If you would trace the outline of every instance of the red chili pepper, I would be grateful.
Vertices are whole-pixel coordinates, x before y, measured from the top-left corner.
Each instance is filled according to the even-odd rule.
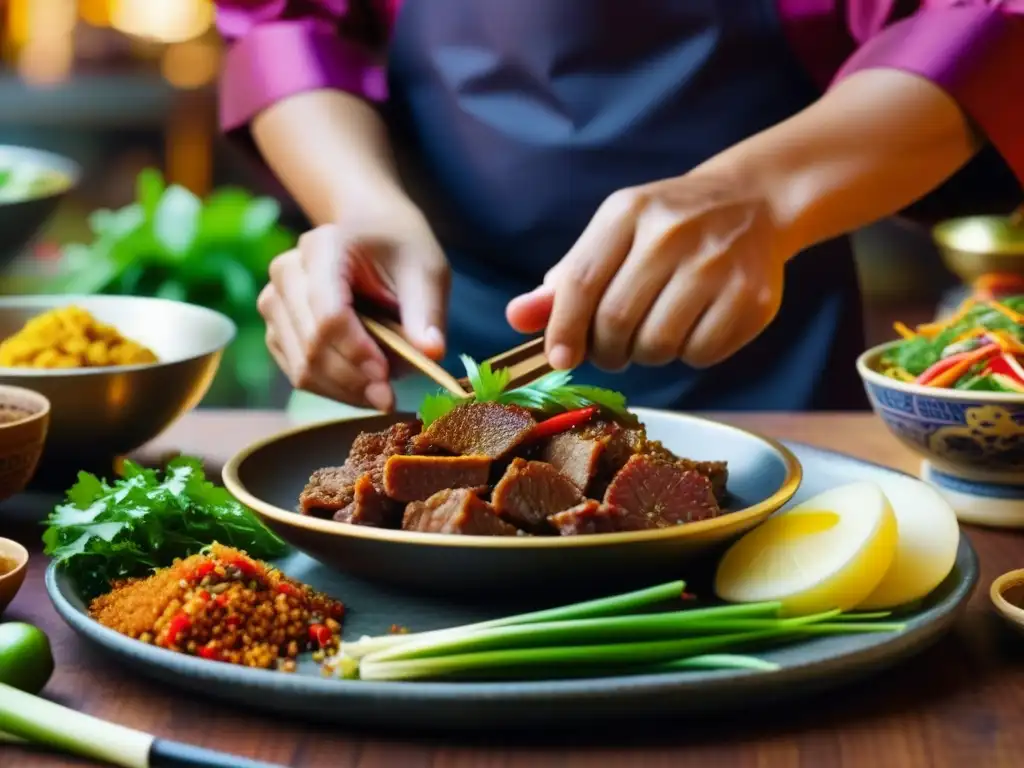
[[[194,570],[192,576],[192,580],[196,582],[200,581],[214,570],[216,566],[214,562],[210,561],[206,561],[199,564]]]
[[[344,615],[345,611],[344,605],[340,603],[336,603],[330,607],[330,614],[331,618],[337,619],[341,619]]]
[[[580,409],[564,412],[539,423],[534,427],[530,435],[531,439],[541,439],[550,437],[586,423],[598,412],[597,406],[589,406]]]
[[[184,613],[180,613],[171,618],[168,624],[167,631],[168,642],[176,644],[181,633],[186,631],[191,628],[191,619]]]
[[[210,601],[211,597],[210,593],[205,590],[200,590],[196,593],[196,597],[203,602],[207,602]]]
[[[228,596],[225,592],[217,595],[214,601],[218,606],[223,607],[227,606],[228,600]]]
[[[232,627],[239,626],[242,622],[242,617],[236,614],[232,614],[225,618],[225,624]]]
[[[282,582],[277,585],[276,592],[293,597],[301,597],[300,593],[298,589],[292,585],[286,582]]]
[[[919,375],[915,383],[920,384],[925,384],[947,370],[967,356],[969,352],[960,352],[948,356],[939,360]]]
[[[208,644],[199,648],[197,652],[198,656],[205,659],[217,661],[220,661],[222,657],[220,650],[216,647]]]
[[[992,359],[988,362],[984,372],[987,373],[1000,374],[1007,377],[1024,386],[1024,378],[1021,374],[1021,365],[1011,356],[1005,353],[1000,356]]]
[[[239,557],[232,560],[227,564],[234,566],[244,575],[250,577],[263,577],[262,570],[254,563],[250,560]]]
[[[327,646],[330,642],[333,636],[331,630],[323,624],[311,624],[308,629],[309,638],[313,642],[318,644],[321,648]]]

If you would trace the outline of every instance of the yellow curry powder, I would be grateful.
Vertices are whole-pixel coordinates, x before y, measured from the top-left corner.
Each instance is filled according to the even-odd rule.
[[[0,367],[24,367],[42,369],[77,368],[144,364],[157,362],[157,357],[151,350],[136,342],[126,338],[114,327],[100,322],[87,311],[79,307],[69,306],[48,311],[29,320],[20,331],[0,343]]]

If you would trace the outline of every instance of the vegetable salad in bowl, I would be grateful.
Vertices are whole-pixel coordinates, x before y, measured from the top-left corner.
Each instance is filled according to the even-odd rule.
[[[898,322],[895,328],[904,339],[888,348],[879,360],[879,372],[900,381],[931,387],[984,392],[1024,393],[1024,294],[998,299],[968,299],[948,318],[911,329]]]

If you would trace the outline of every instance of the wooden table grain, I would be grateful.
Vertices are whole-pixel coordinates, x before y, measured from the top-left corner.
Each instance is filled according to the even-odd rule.
[[[228,707],[198,695],[173,691],[125,670],[78,638],[58,617],[45,594],[43,583],[45,560],[35,546],[27,582],[4,619],[30,621],[46,629],[53,641],[58,668],[45,693],[78,710],[162,736],[296,767],[365,768],[472,768],[641,766],[681,768],[797,768],[921,766],[998,768],[1024,765],[1024,730],[1019,725],[1024,706],[1024,641],[1008,633],[989,609],[987,589],[995,575],[1024,564],[1024,535],[969,527],[966,531],[981,556],[982,580],[967,610],[952,632],[929,651],[873,679],[809,699],[780,706],[770,713],[723,717],[713,722],[667,722],[655,733],[606,732],[598,736],[539,734],[533,739],[481,735],[477,740],[410,738],[397,726],[393,734],[310,725]],[[869,415],[731,415],[722,419],[773,436],[810,443],[913,472],[917,461]],[[143,452],[151,457],[172,449],[202,455],[216,465],[250,441],[288,426],[280,413],[202,412],[187,417]],[[46,500],[27,498],[12,500],[0,508],[0,533],[35,545]],[[82,766],[86,763],[35,751],[0,745],[0,766]]]

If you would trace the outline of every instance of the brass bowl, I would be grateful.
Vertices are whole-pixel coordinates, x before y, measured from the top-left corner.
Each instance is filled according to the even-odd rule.
[[[0,368],[0,384],[19,386],[38,392],[50,401],[51,410],[49,433],[39,472],[41,476],[56,473],[62,483],[78,469],[110,471],[112,458],[144,445],[198,404],[211,385],[224,350],[237,333],[234,323],[222,314],[203,307],[162,299],[125,296],[50,295],[46,296],[0,297],[0,339],[14,334],[31,318],[48,310],[73,305],[83,307],[102,322],[115,326],[122,334],[151,348],[160,360],[155,364],[71,369]]]
[[[638,586],[695,572],[694,563],[717,556],[726,545],[786,504],[798,489],[803,474],[798,459],[782,444],[739,428],[691,416],[646,409],[634,409],[652,437],[680,455],[700,460],[723,459],[729,462],[730,513],[711,519],[659,530],[574,536],[469,536],[423,533],[358,526],[299,514],[295,511],[300,493],[314,469],[342,464],[357,433],[380,430],[410,415],[370,416],[299,427],[264,439],[237,453],[222,470],[226,488],[290,543],[328,565],[366,579],[434,594],[524,593],[533,590],[571,594],[604,589],[624,591],[629,584]]]
[[[932,236],[947,267],[957,275],[965,284],[970,285],[978,278],[986,274],[1003,274],[1024,275],[1024,225],[1012,215],[1002,216],[974,216],[947,220],[935,226],[932,231]]]
[[[0,146],[0,169],[14,168],[30,170],[50,176],[45,186],[14,197],[0,195],[0,266],[18,255],[22,250],[42,229],[66,194],[77,186],[81,175],[81,168],[71,160],[56,154],[31,148],[15,146]]]

